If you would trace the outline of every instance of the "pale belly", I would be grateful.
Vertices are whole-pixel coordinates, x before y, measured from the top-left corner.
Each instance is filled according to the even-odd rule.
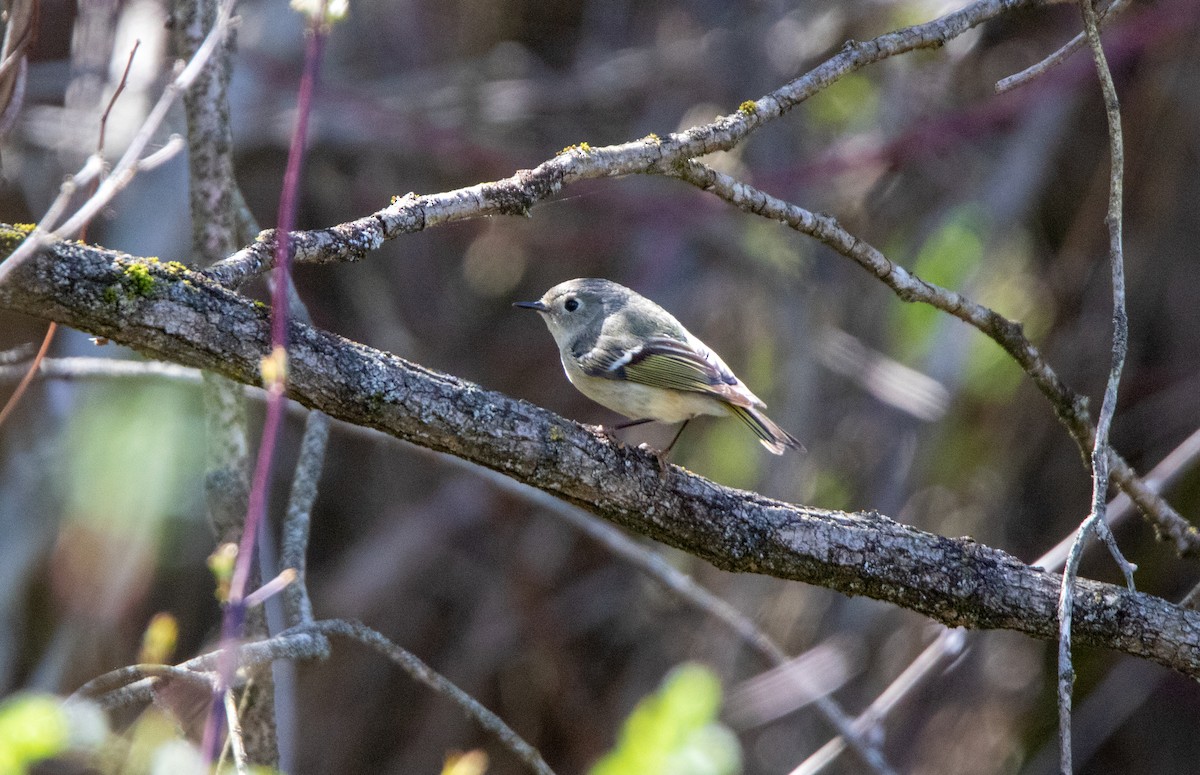
[[[699,393],[667,390],[635,383],[588,376],[571,364],[564,362],[564,370],[568,378],[577,389],[590,399],[608,408],[632,419],[650,419],[667,423],[676,423],[702,414],[723,416],[729,413],[725,403],[709,396]]]

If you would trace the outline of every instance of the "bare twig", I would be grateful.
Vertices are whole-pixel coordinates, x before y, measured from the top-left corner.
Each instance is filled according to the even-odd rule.
[[[34,373],[35,378],[64,380],[155,379],[199,383],[201,374],[199,370],[163,361],[142,361],[95,357],[77,356],[71,357],[43,359]],[[27,369],[23,364],[0,365],[0,382],[20,380]]]
[[[295,585],[299,575],[294,568],[285,568],[280,573],[245,596],[244,603],[248,609],[263,604],[269,599],[290,587]]]
[[[759,128],[776,119],[847,74],[874,63],[916,50],[939,47],[978,25],[1017,8],[1035,5],[1041,0],[980,0],[932,21],[896,30],[866,41],[849,41],[839,52],[800,77],[754,101],[747,101],[736,112],[681,132],[605,147],[572,148],[530,170],[522,170],[508,178],[434,195],[405,194],[386,208],[359,219],[329,228],[291,233],[287,239],[293,247],[293,261],[300,263],[327,263],[359,260],[389,239],[446,223],[501,214],[525,216],[534,205],[556,195],[564,185],[583,180],[634,174],[666,174],[683,161],[738,145]],[[270,268],[274,256],[276,235],[270,231],[260,234],[256,241],[206,272],[216,281],[233,289]]]
[[[181,666],[153,664],[136,664],[119,668],[91,679],[73,693],[73,697],[97,698],[116,691],[132,683],[164,678],[181,680],[208,689],[212,687],[212,677],[210,673]]]
[[[95,698],[103,709],[113,709],[152,701],[154,688],[162,679],[180,679],[195,683],[209,689],[215,681],[218,663],[223,657],[224,651],[219,649],[188,660],[175,666],[151,665],[138,665],[118,669],[92,680],[76,691],[74,695]],[[319,632],[298,628],[264,640],[240,644],[234,647],[236,663],[239,668],[259,666],[281,659],[303,661],[328,658],[330,651],[330,645],[327,638]]]
[[[860,734],[878,726],[899,701],[923,681],[936,668],[957,657],[963,649],[966,641],[966,633],[957,629],[945,629],[852,723],[853,729]],[[836,759],[846,749],[846,741],[841,737],[834,737],[788,774],[791,775],[815,775]]]
[[[1000,94],[1015,89],[1028,83],[1063,62],[1083,46],[1086,41],[1085,33],[1081,32],[1061,47],[1037,63],[1019,72],[1002,79],[995,84],[995,93]],[[1101,12],[1098,25],[1103,28],[1129,6],[1131,0],[1117,0]]]
[[[22,378],[0,411],[0,424],[1,426],[17,405],[35,376],[37,375],[55,335],[57,324],[52,320],[48,326],[42,342],[33,360],[25,369]]]
[[[229,731],[228,743],[232,751],[236,772],[240,775],[247,775],[249,769],[246,751],[239,719],[237,705],[232,689],[226,689],[223,694],[226,725]]]
[[[217,19],[210,33],[196,53],[167,86],[120,159],[99,185],[95,193],[61,225],[55,226],[61,211],[48,212],[20,246],[16,248],[0,266],[0,283],[28,257],[48,244],[51,240],[76,235],[115,195],[129,184],[140,168],[140,157],[172,105],[179,96],[193,81],[215,49],[223,40],[229,25],[232,0],[223,0],[219,6]],[[86,172],[90,181],[92,170],[98,171],[101,162],[94,156],[89,158],[84,167],[73,179],[75,187],[79,187],[81,177]]]
[[[312,604],[307,591],[306,557],[312,508],[315,501],[324,460],[330,422],[328,416],[317,410],[308,414],[283,526],[281,561],[283,567],[294,569],[298,574],[298,580],[284,591],[287,624],[293,626],[313,621]]]
[[[469,695],[408,651],[398,646],[376,631],[358,622],[339,620],[327,620],[308,625],[300,629],[349,638],[371,647],[399,666],[414,679],[451,701],[493,735],[532,770],[540,775],[553,775],[553,771],[545,762],[537,750],[523,739],[497,716]]]
[[[1091,514],[1080,527],[1063,571],[1059,608],[1058,691],[1060,758],[1060,772],[1072,773],[1071,728],[1071,697],[1074,679],[1071,651],[1071,626],[1074,603],[1074,584],[1084,542],[1093,530],[1103,539],[1123,572],[1130,592],[1134,591],[1133,566],[1124,559],[1105,521],[1109,480],[1109,456],[1108,433],[1115,410],[1121,374],[1127,350],[1128,322],[1125,307],[1125,290],[1122,235],[1123,183],[1124,160],[1119,101],[1099,36],[1096,14],[1091,0],[1080,0],[1083,23],[1103,93],[1110,146],[1110,187],[1106,219],[1109,235],[1109,258],[1112,279],[1113,321],[1112,357],[1110,370],[1096,431],[1095,446],[1092,453],[1093,485]]]
[[[103,152],[105,141],[107,121],[117,101],[127,85],[129,74],[141,42],[138,38],[131,49],[120,79],[101,116],[98,144],[98,152]]]
[[[72,695],[96,699],[103,708],[109,709],[151,701],[154,683],[163,678],[179,679],[210,686],[219,665],[230,660],[240,669],[263,665],[278,659],[299,660],[326,659],[329,655],[328,635],[333,635],[357,641],[381,653],[415,679],[452,702],[498,739],[501,743],[539,775],[554,775],[537,750],[523,739],[502,720],[424,662],[374,630],[358,622],[342,620],[323,620],[304,624],[263,640],[223,648],[201,655],[175,666],[155,665],[134,665],[110,672],[87,683]]]

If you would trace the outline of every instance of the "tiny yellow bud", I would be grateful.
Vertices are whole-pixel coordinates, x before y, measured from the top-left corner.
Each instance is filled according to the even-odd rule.
[[[314,20],[324,7],[324,16],[319,21],[327,25],[343,20],[348,14],[348,0],[305,0],[291,0],[290,4],[292,9]]]
[[[447,756],[441,775],[484,775],[488,765],[488,758],[485,752],[481,750],[474,750],[464,753],[453,753]]]
[[[168,662],[177,644],[179,629],[177,621],[172,614],[165,612],[159,612],[154,615],[148,624],[143,636],[138,661],[142,663],[164,664]]]
[[[268,389],[278,386],[282,386],[287,380],[288,361],[286,349],[276,346],[272,351],[270,355],[263,358],[260,367],[264,387]]]
[[[230,542],[221,545],[208,557],[207,564],[217,583],[216,596],[219,601],[224,602],[228,600],[231,582],[234,571],[238,548],[237,544]]]

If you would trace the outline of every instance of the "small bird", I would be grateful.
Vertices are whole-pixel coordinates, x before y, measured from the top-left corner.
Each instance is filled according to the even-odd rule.
[[[552,287],[537,301],[513,303],[517,307],[539,311],[560,349],[561,360],[568,380],[588,398],[631,419],[617,428],[624,428],[648,422],[685,423],[661,455],[664,459],[690,420],[699,415],[735,416],[747,425],[770,452],[780,455],[788,448],[804,452],[803,444],[764,415],[765,405],[712,350],[690,332],[662,307],[624,286],[604,279],[574,279]]]

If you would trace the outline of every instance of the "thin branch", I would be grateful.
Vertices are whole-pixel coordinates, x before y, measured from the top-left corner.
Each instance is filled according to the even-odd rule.
[[[179,95],[188,88],[219,44],[223,41],[229,26],[233,0],[223,0],[219,6],[217,19],[211,32],[196,53],[167,86],[118,162],[105,177],[93,195],[60,226],[55,226],[59,213],[47,214],[21,245],[14,250],[0,266],[0,285],[28,257],[44,247],[53,239],[69,237],[77,233],[111,201],[113,197],[128,185],[138,171],[139,160],[144,150]],[[88,160],[80,174],[97,164],[93,157]]]
[[[290,270],[288,235],[294,222],[316,79],[328,30],[324,22],[325,4],[322,0],[318,14],[309,21],[304,66],[300,87],[296,126],[293,131],[280,198],[278,232],[286,236],[276,246],[275,269],[276,276],[271,309],[271,354],[263,361],[262,373],[268,396],[267,406],[238,553],[230,586],[229,598],[223,613],[222,640],[228,644],[241,636],[245,613],[245,597],[249,587],[259,529],[266,519],[268,487],[286,405],[284,394],[287,380]],[[214,707],[205,728],[205,752],[211,762],[217,746],[219,715]],[[232,679],[233,665],[223,666],[221,677],[223,684]]]
[[[899,701],[929,677],[934,669],[957,657],[965,647],[966,637],[964,631],[946,628],[889,686],[870,706],[852,722],[854,729],[859,733],[878,727]],[[816,775],[835,760],[846,748],[845,739],[839,736],[830,740],[807,759],[789,773],[789,775]]]
[[[153,665],[137,665],[118,669],[90,681],[71,695],[94,698],[103,709],[115,709],[152,701],[155,687],[164,679],[186,680],[210,689],[215,681],[218,664],[225,656],[225,650],[219,649],[188,660],[175,666]],[[241,668],[261,666],[280,659],[303,661],[327,659],[330,654],[329,640],[321,633],[300,628],[267,639],[237,645],[232,649],[237,666]]]
[[[176,679],[197,685],[210,690],[214,679],[210,673],[192,669],[187,667],[155,664],[135,664],[116,669],[91,679],[73,693],[72,697],[96,698],[116,691],[136,682],[147,682],[153,679]]]
[[[546,763],[539,752],[516,733],[501,719],[465,692],[408,651],[400,647],[376,631],[358,622],[341,620],[325,620],[306,626],[302,629],[353,639],[374,649],[402,668],[411,677],[452,702],[494,736],[533,771],[541,775],[554,775],[553,771]]]
[[[131,49],[120,79],[101,116],[98,143],[98,152],[102,152],[105,145],[105,141],[107,121],[118,99],[126,87],[134,59],[142,41],[136,39]]]
[[[48,326],[42,342],[33,360],[25,369],[22,378],[0,411],[0,427],[17,405],[35,376],[39,373],[39,368],[43,362],[57,330],[57,324],[52,320]],[[2,369],[10,367],[0,367]]]
[[[265,665],[276,660],[323,660],[330,656],[330,646],[327,636],[333,635],[357,641],[381,653],[416,680],[452,702],[498,739],[501,743],[539,775],[554,775],[537,750],[524,740],[501,719],[421,660],[374,630],[358,622],[343,620],[323,620],[308,623],[263,640],[218,649],[174,666],[158,665],[134,665],[110,672],[90,681],[71,695],[96,699],[101,708],[110,709],[151,701],[155,683],[164,678],[178,679],[210,686],[219,665],[231,660],[242,673],[245,668]]]
[[[850,41],[836,54],[793,81],[709,123],[678,132],[605,147],[574,147],[530,170],[523,170],[505,179],[434,195],[405,194],[386,208],[359,219],[325,229],[293,232],[288,237],[294,263],[324,263],[357,261],[389,239],[450,222],[496,215],[527,215],[531,207],[556,195],[564,185],[583,180],[635,174],[666,174],[683,161],[736,146],[761,127],[779,117],[848,74],[891,57],[926,48],[937,48],[984,22],[1019,8],[1038,5],[1041,0],[979,0],[930,22],[892,31],[867,41]],[[271,268],[276,246],[275,232],[262,232],[256,241],[208,270],[208,275],[224,286],[235,288]]]
[[[228,743],[232,750],[236,773],[240,775],[248,775],[249,770],[247,756],[238,714],[237,704],[232,689],[227,689],[223,692],[226,726],[229,731]]]
[[[143,379],[165,380],[199,384],[201,377],[199,370],[163,361],[144,361],[82,356],[50,358],[43,359],[33,374],[37,378],[69,381],[82,380]],[[0,365],[0,382],[19,380],[27,370],[27,366],[16,364]]]
[[[1059,608],[1058,687],[1060,770],[1064,773],[1072,773],[1071,727],[1071,699],[1074,677],[1071,650],[1071,633],[1074,604],[1074,583],[1084,543],[1093,530],[1102,538],[1125,576],[1128,588],[1134,591],[1133,567],[1122,555],[1105,520],[1109,482],[1109,429],[1115,412],[1119,386],[1128,345],[1128,321],[1125,306],[1125,289],[1122,230],[1124,153],[1119,100],[1100,39],[1096,16],[1091,0],[1079,0],[1086,36],[1092,52],[1103,95],[1110,147],[1110,187],[1106,219],[1109,235],[1109,259],[1112,280],[1113,328],[1111,365],[1096,431],[1095,444],[1092,454],[1093,486],[1091,514],[1080,527],[1063,572]]]
[[[299,577],[299,575],[294,568],[286,568],[273,578],[259,586],[245,596],[244,601],[246,607],[251,608],[263,604],[272,597],[295,585]]]
[[[1082,31],[1061,47],[1037,63],[1019,72],[1002,79],[995,84],[995,93],[1001,94],[1024,85],[1039,77],[1054,67],[1060,64],[1081,48],[1086,43],[1086,34]],[[1130,5],[1130,0],[1116,0],[1102,12],[1099,18],[1099,25],[1101,29],[1115,18]]]
[[[283,527],[281,561],[282,567],[294,569],[298,575],[297,583],[290,585],[284,592],[286,619],[289,626],[311,622],[313,618],[312,604],[307,589],[306,560],[311,514],[316,497],[327,445],[330,420],[323,412],[313,411],[308,414],[294,475]]]
[[[681,179],[715,195],[743,210],[777,221],[818,240],[854,261],[886,284],[903,301],[925,303],[962,320],[993,340],[1011,356],[1050,401],[1056,414],[1085,454],[1090,454],[1095,444],[1095,434],[1086,406],[1086,399],[1065,385],[1039,351],[1024,335],[1021,325],[956,292],[926,281],[891,261],[877,249],[846,231],[833,216],[814,213],[774,197],[698,162],[690,161],[678,166],[674,174]],[[1189,554],[1200,552],[1200,535],[1160,496],[1145,486],[1130,466],[1110,447],[1105,451],[1114,478],[1163,534],[1172,540],[1180,553]]]

